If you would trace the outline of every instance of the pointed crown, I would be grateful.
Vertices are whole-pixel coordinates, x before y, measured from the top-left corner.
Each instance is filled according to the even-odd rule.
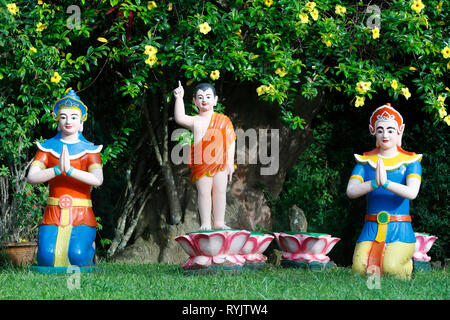
[[[370,118],[369,124],[369,128],[371,135],[375,135],[377,123],[380,121],[387,121],[392,120],[397,123],[397,129],[398,133],[402,133],[404,125],[403,119],[400,113],[391,106],[390,103],[386,103],[386,104],[376,109],[372,114]]]
[[[66,90],[65,95],[61,99],[57,100],[53,107],[52,117],[56,121],[58,121],[59,115],[59,111],[64,108],[75,109],[79,110],[81,114],[81,120],[84,121],[87,119],[87,112],[88,108],[80,99],[80,97],[76,95],[75,91],[70,88]]]

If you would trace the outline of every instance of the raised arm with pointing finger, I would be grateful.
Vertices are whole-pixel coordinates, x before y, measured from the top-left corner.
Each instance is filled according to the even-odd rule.
[[[188,166],[191,170],[191,181],[196,184],[198,192],[198,203],[201,223],[200,230],[217,229],[230,229],[225,223],[226,192],[227,182],[231,181],[234,170],[234,153],[236,136],[231,121],[227,116],[214,112],[214,108],[217,104],[218,98],[212,85],[205,83],[199,84],[194,90],[193,100],[200,113],[194,116],[185,115],[184,100],[184,90],[179,80],[178,87],[174,90],[175,102],[175,121],[180,125],[192,131],[194,138],[194,143],[191,147]],[[211,222],[211,211],[213,211],[213,218]]]

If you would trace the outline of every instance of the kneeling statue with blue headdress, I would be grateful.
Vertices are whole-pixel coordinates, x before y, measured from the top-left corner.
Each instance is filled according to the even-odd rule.
[[[84,122],[87,118],[87,108],[74,91],[69,89],[63,97],[54,104],[52,116],[58,123],[58,132],[53,138],[46,140],[42,143],[37,142],[38,150],[31,165],[27,178],[31,184],[35,184],[49,182],[49,196],[38,234],[38,246],[37,259],[39,267],[54,267],[63,269],[73,265],[81,267],[94,267],[95,241],[97,223],[92,209],[91,190],[93,186],[100,186],[103,181],[102,163],[100,155],[102,145],[97,146],[85,139],[82,134]]]

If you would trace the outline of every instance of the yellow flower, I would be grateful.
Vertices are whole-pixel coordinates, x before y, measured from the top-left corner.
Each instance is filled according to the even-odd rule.
[[[356,96],[355,107],[359,107],[364,105],[365,101],[365,97]]]
[[[409,70],[411,71],[413,71],[418,70],[414,67],[410,67]]]
[[[356,91],[358,91],[358,93],[363,94],[369,90],[370,90],[371,86],[371,82],[365,82],[361,81],[357,83],[356,87]]]
[[[439,110],[439,114],[440,118],[445,118],[443,117],[447,116],[447,112],[445,108],[446,107],[441,107]]]
[[[446,116],[444,119],[444,122],[446,122],[446,124],[450,126],[450,116]]]
[[[217,70],[215,70],[210,73],[210,78],[214,81],[218,79],[219,79],[220,75],[220,72]]]
[[[157,62],[157,58],[156,55],[149,55],[147,59],[146,58],[145,63],[151,66],[152,66]]]
[[[59,83],[62,78],[59,74],[58,72],[54,72],[54,74],[51,78],[51,82],[56,83],[56,84]]]
[[[391,83],[391,87],[395,90],[397,90],[398,86],[398,82],[396,80],[392,80]]]
[[[372,30],[372,38],[375,39],[379,38],[380,34],[380,31],[378,27],[374,27]]]
[[[39,32],[41,32],[47,28],[47,25],[40,22],[39,22],[36,27],[36,30]]]
[[[327,33],[322,35],[322,40],[321,40],[327,47],[331,47],[332,43],[332,41],[330,41],[334,38],[334,34]],[[328,72],[328,69],[327,70]]]
[[[157,48],[154,47],[150,45],[146,45],[145,48],[144,54],[146,54],[150,56],[154,56],[158,52]]]
[[[273,4],[273,0],[264,0],[264,4],[268,7],[269,7]]]
[[[156,2],[154,1],[148,1],[147,6],[148,10],[151,10],[157,7]]]
[[[412,6],[411,4],[411,9],[415,11],[416,13],[420,13],[421,10],[425,7],[421,0],[414,0]]]
[[[450,69],[450,60],[447,64],[447,69]]]
[[[442,9],[443,2],[441,0],[436,7],[438,12],[441,13]]]
[[[302,13],[299,14],[300,21],[303,25],[304,24],[309,22],[309,18],[306,14]]]
[[[402,93],[407,100],[411,97],[411,94],[408,88],[406,87],[401,89]]]
[[[284,77],[287,73],[285,69],[285,67],[281,68],[277,68],[275,71],[275,73],[281,77]]]
[[[448,58],[450,58],[450,48],[448,47],[444,47],[446,48],[442,49],[441,54],[442,52],[443,57],[447,59]]]
[[[442,106],[444,106],[444,102],[446,98],[447,97],[440,95],[442,96],[439,96],[437,100],[438,100],[439,104]]]
[[[109,41],[105,38],[103,37],[99,37],[98,36],[97,41],[104,43],[107,43]]]
[[[339,15],[344,15],[347,11],[346,7],[340,6],[341,5],[336,5],[335,9],[335,13]]]
[[[205,23],[201,24],[198,26],[201,33],[206,34],[211,31],[211,27],[209,26],[208,22],[203,22]]]
[[[306,5],[309,9],[311,11],[316,7],[316,3],[314,2],[310,2],[306,3]]]
[[[30,47],[30,51],[34,53],[38,52],[36,51],[38,50],[34,47]]]
[[[273,95],[275,93],[275,89],[273,85],[272,84],[268,86],[267,85],[266,92],[267,93],[270,95]]]
[[[173,4],[171,3],[169,3],[167,7],[168,12],[169,11],[172,11],[173,9]]]
[[[317,21],[318,19],[319,13],[317,9],[313,9],[310,13],[310,14],[314,21]]]
[[[397,90],[398,86],[398,84],[397,79],[396,81],[395,79],[391,81],[391,85],[392,89]]]
[[[15,3],[11,3],[13,4],[7,4],[7,8],[9,12],[13,15],[16,15],[19,10],[19,9]]]
[[[265,94],[268,88],[266,85],[262,85],[256,89],[258,96]]]
[[[43,4],[43,0],[39,0],[37,1],[38,5],[42,5]]]

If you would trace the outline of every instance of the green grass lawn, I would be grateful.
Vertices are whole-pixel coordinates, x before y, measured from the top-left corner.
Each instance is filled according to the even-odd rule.
[[[133,299],[226,300],[251,300],[268,299],[272,300],[325,299],[380,299],[384,300],[409,299],[427,300],[431,299],[448,300],[450,296],[449,285],[450,279],[446,270],[433,270],[429,273],[421,272],[415,273],[411,281],[404,281],[387,276],[380,279],[380,289],[369,289],[366,278],[352,274],[351,269],[340,267],[319,272],[300,269],[290,269],[269,265],[264,270],[252,271],[245,270],[239,274],[185,275],[179,265],[155,264],[123,264],[99,262],[100,272],[80,274],[79,288],[69,289],[68,282],[76,287],[75,274],[48,275],[35,273],[26,268],[0,267],[0,300],[9,299],[73,299],[77,300],[92,299],[100,300],[107,299]]]

